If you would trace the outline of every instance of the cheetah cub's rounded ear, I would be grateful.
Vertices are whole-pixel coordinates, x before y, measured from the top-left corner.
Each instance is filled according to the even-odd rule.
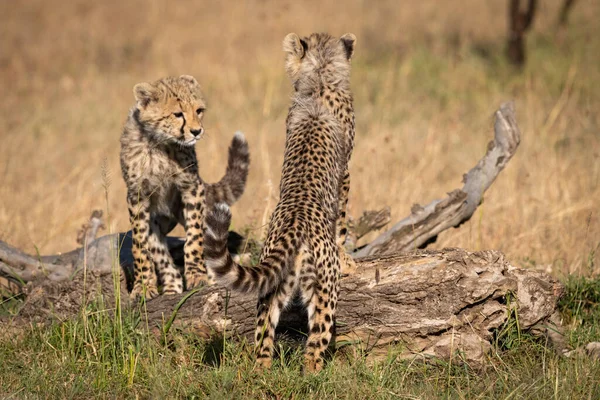
[[[133,90],[134,96],[137,102],[144,107],[146,107],[150,101],[157,99],[157,88],[149,83],[139,83],[134,86]]]
[[[350,33],[345,33],[347,34],[342,35],[340,39],[344,47],[346,54],[347,59],[350,60],[354,52],[354,48],[356,41],[356,37],[354,34]]]
[[[300,38],[297,34],[293,33],[289,33],[284,39],[283,44],[283,50],[291,55],[294,55],[300,58],[304,57],[307,46],[306,42]]]
[[[189,75],[181,75],[179,78],[184,81],[195,87],[199,86],[199,84],[198,82],[193,76]]]

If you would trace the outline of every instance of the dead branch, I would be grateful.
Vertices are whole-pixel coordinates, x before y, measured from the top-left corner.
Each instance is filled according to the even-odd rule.
[[[104,229],[105,226],[102,220],[103,213],[102,210],[93,210],[92,214],[88,223],[84,224],[78,233],[77,238],[77,243],[83,246],[92,242],[96,237],[99,229]]]
[[[358,260],[359,267],[357,273],[342,279],[336,329],[338,343],[351,342],[373,353],[385,354],[390,343],[402,343],[406,345],[405,356],[417,354],[447,358],[453,350],[462,350],[467,361],[480,362],[490,348],[495,330],[507,321],[509,306],[518,309],[520,327],[526,331],[548,323],[556,311],[556,303],[564,288],[558,282],[542,272],[518,269],[511,266],[499,251],[487,251],[472,253],[459,249],[449,249],[441,251],[421,251],[411,254],[374,257]],[[224,333],[246,336],[251,339],[255,324],[255,296],[233,294],[217,287],[203,289],[179,310],[177,326],[191,329],[207,338]],[[159,326],[166,310],[172,310],[178,299],[164,296],[147,304],[149,320]],[[290,309],[282,315],[281,330],[292,332],[305,332],[306,317],[301,309]]]
[[[348,233],[345,245],[346,249],[351,252],[356,248],[358,240],[359,240],[370,232],[381,229],[391,221],[391,211],[389,207],[386,207],[377,211],[365,211],[356,223],[350,216],[348,219]]]
[[[452,227],[456,227],[469,219],[481,202],[484,194],[515,153],[520,142],[520,131],[517,125],[515,117],[514,104],[512,102],[502,104],[496,115],[494,140],[489,143],[486,154],[463,178],[464,184],[463,188],[454,190],[444,200],[435,200],[424,207],[418,205],[412,206],[411,215],[397,223],[366,246],[352,254],[356,258],[374,255],[388,254],[416,249],[434,240],[439,233]]]

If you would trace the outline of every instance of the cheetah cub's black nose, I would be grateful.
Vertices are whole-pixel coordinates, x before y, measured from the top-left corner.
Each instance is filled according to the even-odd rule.
[[[191,134],[195,136],[196,137],[202,134],[203,132],[203,128],[199,128],[201,129],[194,130],[190,130]]]

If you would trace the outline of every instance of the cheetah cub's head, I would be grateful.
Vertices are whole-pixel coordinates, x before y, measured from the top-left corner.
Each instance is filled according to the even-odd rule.
[[[339,38],[334,37],[326,33],[314,33],[307,37],[301,38],[296,33],[289,33],[283,41],[283,48],[286,54],[286,70],[298,92],[303,84],[311,85],[319,80],[328,83],[338,84],[349,81],[350,67],[350,61],[354,52],[356,38],[354,34],[350,33],[345,34]]]
[[[194,77],[187,75],[182,75],[178,77],[167,77],[152,83],[140,83],[134,86],[133,90],[136,101],[137,117],[145,132],[153,139],[160,143],[173,143],[185,146],[194,146],[197,140],[202,136],[204,131],[202,121],[206,107],[200,90],[200,86]]]

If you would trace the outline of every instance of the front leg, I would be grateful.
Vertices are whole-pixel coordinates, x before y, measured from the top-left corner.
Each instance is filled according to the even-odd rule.
[[[336,241],[338,245],[343,247],[346,240],[347,235],[346,216],[346,211],[348,200],[348,196],[350,185],[350,175],[347,166],[345,169],[344,176],[340,184],[338,196],[338,214],[336,224]]]
[[[350,176],[348,167],[346,166],[343,179],[341,183],[339,191],[338,214],[336,225],[336,241],[339,253],[341,266],[341,272],[345,275],[353,273],[356,269],[356,265],[351,256],[347,254],[344,246],[347,238],[346,211],[350,186]]]
[[[151,233],[149,236],[149,247],[151,254],[159,280],[162,280],[162,293],[168,295],[182,293],[183,289],[183,280],[180,272],[176,269],[168,248],[165,236],[158,221],[155,218],[151,223]]]
[[[204,184],[198,179],[192,184],[188,185],[181,190],[184,224],[186,235],[186,242],[184,248],[184,253],[186,286],[188,290],[197,286],[203,282],[208,282],[207,272],[203,262],[203,228],[205,209],[205,191]]]
[[[127,198],[130,221],[132,228],[132,252],[134,260],[134,285],[130,296],[132,300],[136,300],[142,296],[148,299],[158,296],[156,275],[154,269],[154,264],[149,251],[150,217],[150,203],[147,198],[143,198],[137,193],[129,193]]]

